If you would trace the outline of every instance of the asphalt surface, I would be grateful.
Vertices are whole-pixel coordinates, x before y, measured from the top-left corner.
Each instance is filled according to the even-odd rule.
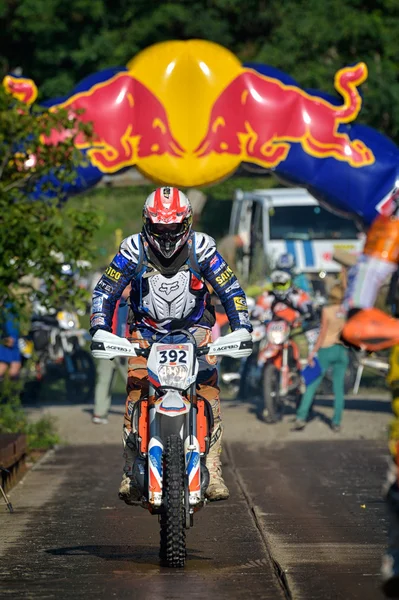
[[[159,532],[157,519],[140,508],[126,506],[117,499],[121,462],[119,445],[96,445],[63,447],[48,455],[11,493],[16,514],[10,515],[0,505],[0,597],[7,599],[127,599],[234,598],[316,600],[379,600],[379,560],[384,547],[386,522],[380,491],[386,460],[386,442],[373,440],[304,441],[250,446],[230,441],[226,448],[224,473],[231,492],[230,501],[210,504],[196,516],[194,528],[187,533],[188,560],[185,569],[173,570],[160,567],[158,563]]]

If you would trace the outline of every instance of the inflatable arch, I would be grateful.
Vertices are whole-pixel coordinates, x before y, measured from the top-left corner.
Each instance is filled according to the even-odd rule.
[[[108,69],[91,75],[78,84],[68,96],[45,101],[42,105],[51,109],[62,106],[72,111],[85,109],[79,118],[93,122],[94,138],[90,145],[83,136],[77,136],[76,144],[89,159],[89,165],[81,168],[69,193],[78,193],[98,183],[105,174],[115,174],[134,165],[147,177],[155,181],[185,187],[210,185],[232,174],[240,164],[251,164],[273,172],[285,182],[307,188],[317,199],[334,209],[357,215],[369,224],[378,212],[388,212],[398,176],[399,150],[391,140],[371,128],[354,123],[363,102],[358,88],[367,77],[367,67],[363,62],[340,69],[335,76],[337,98],[318,91],[303,89],[288,75],[272,67],[259,64],[243,64],[227,49],[208,41],[190,40],[164,42],[150,47],[141,52],[124,67]],[[3,82],[7,90],[29,104],[37,98],[37,88],[32,80],[8,75]],[[48,140],[54,143],[62,133],[54,132]]]

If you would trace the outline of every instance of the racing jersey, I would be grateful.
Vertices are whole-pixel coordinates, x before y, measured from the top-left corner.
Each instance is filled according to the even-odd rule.
[[[304,291],[296,288],[292,288],[285,294],[276,294],[273,292],[263,292],[258,298],[251,315],[254,318],[258,318],[265,321],[267,320],[271,320],[273,313],[290,307],[291,311],[297,314],[292,316],[298,319],[302,313],[303,314],[312,313],[312,304],[310,296]]]
[[[231,329],[245,328],[251,332],[252,328],[249,320],[245,294],[233,272],[216,249],[215,241],[208,235],[193,231],[185,246],[171,264],[162,264],[159,257],[155,256],[144,236],[137,234],[130,236],[123,241],[118,252],[94,288],[92,301],[91,334],[97,329],[111,330],[112,318],[116,304],[126,286],[131,284],[130,303],[132,314],[130,321],[130,329],[147,329],[160,333],[167,333],[175,329],[186,329],[195,325],[211,328],[214,322],[213,309],[210,303],[210,296],[205,281],[209,283],[220,298],[230,322]]]

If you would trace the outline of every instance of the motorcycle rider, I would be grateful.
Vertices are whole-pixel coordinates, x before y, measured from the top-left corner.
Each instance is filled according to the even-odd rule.
[[[194,336],[198,345],[207,345],[211,340],[211,329],[215,321],[214,311],[205,282],[209,282],[223,304],[232,330],[241,329],[252,330],[247,311],[246,297],[233,272],[218,252],[213,239],[206,234],[192,231],[192,210],[188,199],[179,189],[164,186],[152,192],[145,201],[143,213],[143,228],[141,233],[131,235],[122,241],[119,251],[95,287],[92,300],[91,331],[94,342],[97,329],[111,331],[112,318],[116,303],[127,285],[131,284],[130,300],[131,314],[129,319],[131,339],[144,347],[170,332],[170,342],[184,341],[173,335],[173,329],[188,329]],[[210,402],[214,419],[214,427],[206,463],[210,476],[210,481],[206,494],[209,500],[228,499],[229,492],[222,477],[220,457],[223,431],[220,413],[220,401],[215,357],[199,357],[198,394]],[[140,499],[140,493],[132,472],[136,451],[131,437],[133,404],[148,393],[148,374],[144,357],[129,358],[126,409],[124,419],[123,435],[125,464],[118,496],[127,503],[133,503]]]
[[[310,317],[312,313],[312,302],[310,297],[307,292],[294,286],[291,272],[288,270],[276,269],[271,273],[270,278],[272,285],[272,290],[263,292],[258,298],[255,306],[250,317],[257,318],[264,321],[271,319],[274,307],[279,302],[283,303],[297,312],[298,316],[308,314]]]
[[[302,290],[311,295],[312,289],[310,283],[306,274],[301,272],[297,270],[295,258],[293,254],[289,253],[282,253],[277,259],[275,266],[275,270],[285,271],[291,274],[293,282],[293,285],[297,288]]]

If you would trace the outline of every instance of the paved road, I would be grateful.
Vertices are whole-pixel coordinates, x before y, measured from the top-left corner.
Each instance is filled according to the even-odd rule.
[[[115,445],[64,447],[51,454],[13,490],[14,516],[0,511],[0,577],[2,598],[53,599],[123,599],[242,598],[312,600],[374,600],[380,598],[378,587],[378,568],[384,541],[384,509],[380,499],[380,486],[385,456],[385,444],[377,441],[345,441],[286,443],[263,449],[259,446],[252,450],[239,443],[229,443],[225,457],[225,475],[231,490],[231,500],[210,505],[197,516],[195,528],[188,533],[188,559],[186,570],[169,570],[158,566],[158,522],[142,509],[127,507],[116,498],[120,464],[120,447]]]

